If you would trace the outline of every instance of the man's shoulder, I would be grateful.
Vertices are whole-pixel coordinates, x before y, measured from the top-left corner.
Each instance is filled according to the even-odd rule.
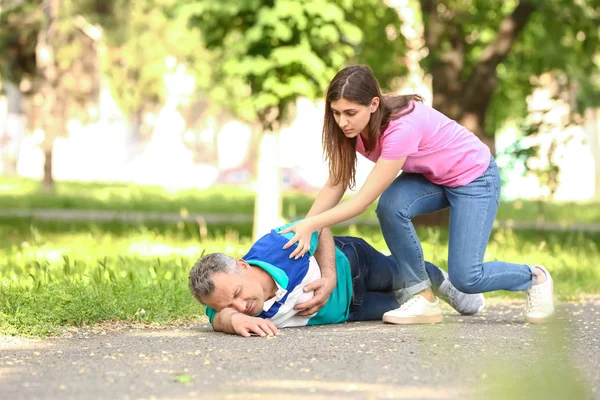
[[[295,224],[300,221],[295,221],[288,224],[273,229],[268,233],[262,236],[257,240],[253,244],[246,255],[242,258],[248,260],[248,258],[259,260],[280,260],[284,257],[288,257],[293,252],[297,245],[297,243],[284,250],[283,246],[294,236],[294,232],[280,233],[282,231]],[[315,231],[311,237],[309,255],[313,255],[318,247],[318,235]]]

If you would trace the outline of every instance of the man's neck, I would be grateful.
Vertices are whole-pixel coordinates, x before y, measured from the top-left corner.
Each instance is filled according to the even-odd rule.
[[[267,272],[263,269],[257,266],[252,266],[254,272],[258,278],[265,295],[265,300],[272,299],[270,298],[274,297],[277,291],[277,285],[273,277]]]

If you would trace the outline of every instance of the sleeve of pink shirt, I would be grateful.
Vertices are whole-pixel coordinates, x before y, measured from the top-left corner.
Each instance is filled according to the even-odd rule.
[[[422,138],[422,132],[406,120],[403,122],[401,117],[400,119],[389,122],[388,128],[383,133],[381,143],[381,153],[380,158],[388,160],[400,160],[417,152]]]

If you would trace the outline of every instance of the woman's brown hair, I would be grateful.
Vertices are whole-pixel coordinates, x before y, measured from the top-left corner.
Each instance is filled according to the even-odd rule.
[[[376,79],[371,70],[367,66],[357,65],[347,67],[339,71],[330,82],[326,94],[325,114],[322,139],[324,152],[329,164],[329,172],[331,183],[335,185],[342,183],[347,188],[353,188],[355,184],[355,178],[357,158],[356,153],[356,144],[357,138],[348,139],[335,121],[331,108],[331,102],[344,98],[343,99],[366,106],[371,105],[372,99],[377,96],[380,100],[380,104],[376,111],[371,114],[368,126],[368,138],[364,143],[366,151],[373,151],[382,131],[386,129],[390,121],[397,119],[413,111],[414,106],[406,110],[411,100],[423,102],[422,96],[416,95],[383,95]]]

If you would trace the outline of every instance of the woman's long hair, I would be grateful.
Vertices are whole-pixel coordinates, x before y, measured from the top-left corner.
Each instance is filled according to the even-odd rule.
[[[406,109],[412,100],[423,102],[422,96],[416,95],[383,95],[376,79],[368,66],[357,65],[344,68],[337,73],[330,83],[326,93],[325,113],[322,139],[324,152],[329,164],[329,173],[332,184],[336,185],[340,183],[344,184],[346,188],[353,188],[355,184],[356,165],[357,161],[356,150],[357,137],[348,139],[335,121],[330,102],[343,99],[366,106],[370,106],[374,97],[379,97],[380,103],[378,109],[371,115],[368,126],[368,138],[364,143],[366,152],[372,151],[375,147],[382,131],[386,129],[389,122],[408,114],[414,110],[414,104],[410,109]]]

